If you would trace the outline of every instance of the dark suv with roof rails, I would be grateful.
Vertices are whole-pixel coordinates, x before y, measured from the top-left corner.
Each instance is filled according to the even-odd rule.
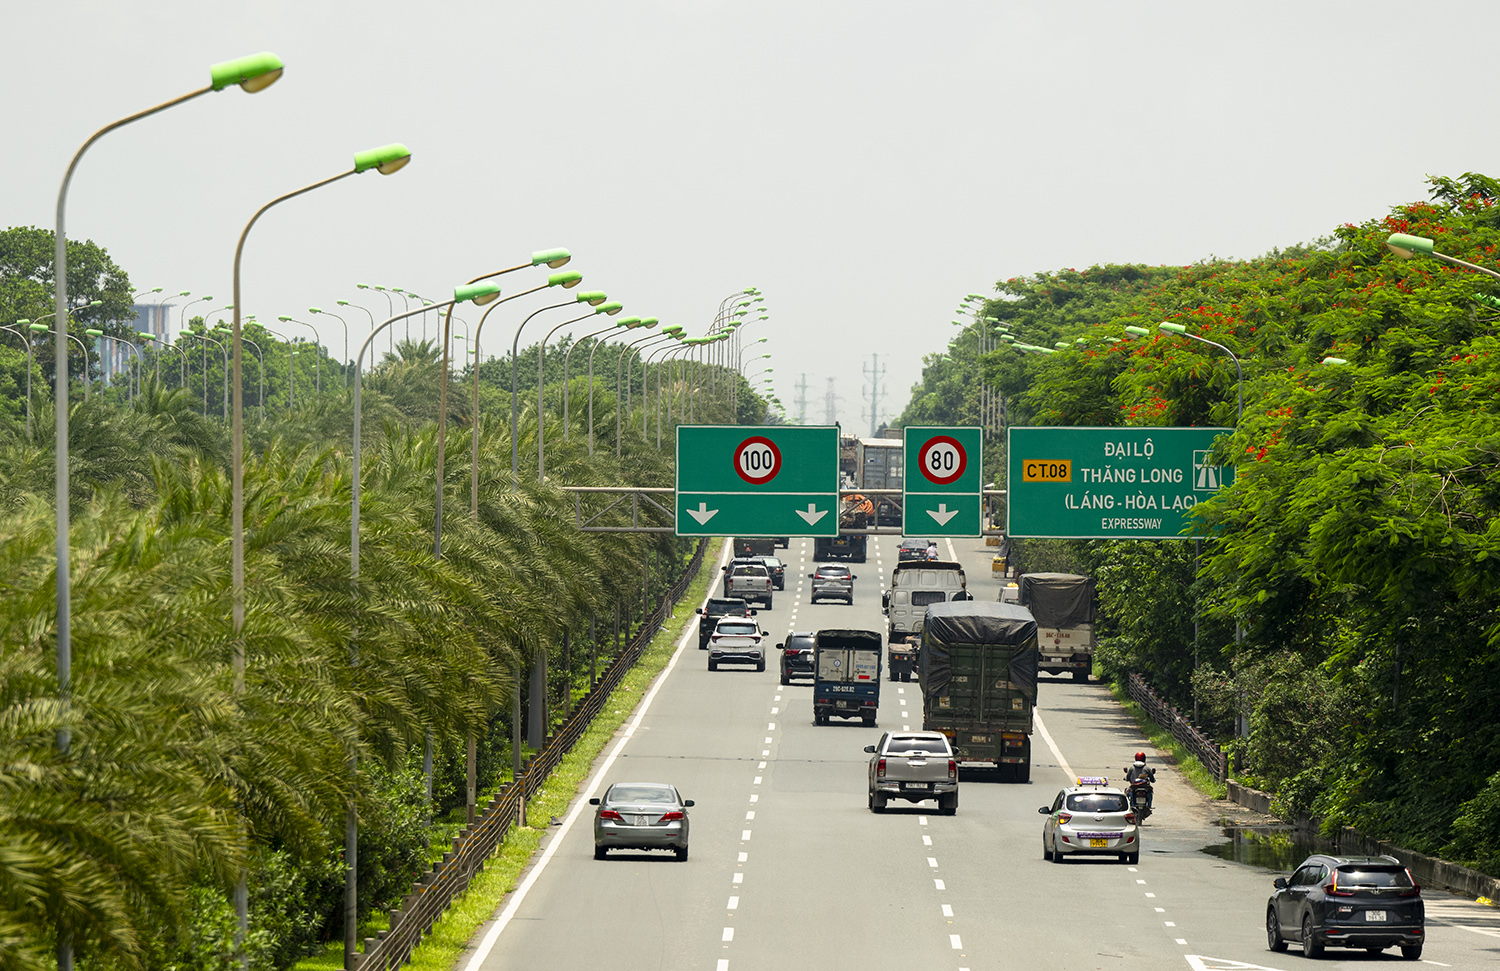
[[[726,617],[753,617],[756,612],[750,608],[747,602],[741,598],[710,598],[704,607],[696,608],[695,612],[701,615],[699,623],[699,650],[707,650],[710,638],[719,619]]]
[[[790,633],[784,643],[776,645],[782,652],[780,663],[780,684],[789,685],[792,678],[803,678],[814,679],[815,675],[813,662],[815,642],[815,633],[810,631],[795,631]]]
[[[1403,959],[1419,960],[1425,938],[1425,910],[1420,888],[1402,863],[1392,856],[1337,856],[1316,854],[1307,858],[1289,878],[1279,876],[1274,882],[1275,891],[1269,899],[1265,919],[1268,947],[1271,951],[1285,951],[1289,942],[1300,944],[1304,957],[1319,958],[1326,947],[1361,948],[1373,953],[1399,945]]]

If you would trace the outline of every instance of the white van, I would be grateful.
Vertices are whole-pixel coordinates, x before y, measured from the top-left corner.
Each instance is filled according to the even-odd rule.
[[[905,642],[908,637],[920,638],[927,607],[932,604],[958,599],[970,599],[966,589],[966,577],[961,564],[949,561],[908,561],[897,564],[892,574],[891,587],[885,594],[888,622],[888,643]]]

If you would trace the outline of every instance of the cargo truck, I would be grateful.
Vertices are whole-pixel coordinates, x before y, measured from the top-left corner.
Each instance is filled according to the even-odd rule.
[[[875,726],[879,695],[883,640],[879,632],[862,630],[831,629],[818,631],[814,636],[814,678],[813,693],[815,724],[826,725],[831,717],[861,718],[866,726]]]
[[[814,541],[814,561],[820,563],[841,559],[856,562],[865,562],[867,557],[867,536],[863,534],[816,537]],[[840,529],[862,529],[870,526],[875,506],[863,495],[855,494],[843,497],[840,508],[839,523]]]
[[[920,639],[924,617],[930,605],[947,601],[967,599],[966,576],[960,563],[947,561],[913,560],[899,563],[892,572],[891,587],[884,595],[884,610],[888,618],[888,666],[893,680],[909,681],[919,667]]]
[[[1032,732],[1037,690],[1037,624],[1026,608],[997,602],[953,601],[928,607],[922,633],[920,656],[924,730],[946,734],[960,763],[985,765],[997,769],[999,781],[1029,782]]]
[[[1019,585],[1019,603],[1030,611],[1036,621],[1040,671],[1059,673],[1071,672],[1074,682],[1087,682],[1091,674],[1096,645],[1095,625],[1096,585],[1092,577],[1057,573],[1035,573],[1022,575]]]

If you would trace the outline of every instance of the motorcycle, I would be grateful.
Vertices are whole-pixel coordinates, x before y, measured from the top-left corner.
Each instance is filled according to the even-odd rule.
[[[1145,778],[1130,782],[1128,792],[1128,799],[1140,823],[1144,823],[1153,811],[1151,807],[1153,788],[1151,780]]]

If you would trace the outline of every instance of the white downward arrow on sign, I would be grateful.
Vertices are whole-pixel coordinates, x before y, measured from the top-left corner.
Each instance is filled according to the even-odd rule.
[[[701,525],[705,524],[718,513],[718,509],[711,510],[707,509],[706,502],[700,502],[699,506],[697,510],[689,509],[685,511]]]
[[[800,510],[796,510],[796,514],[803,519],[810,525],[814,525],[827,514],[827,510],[820,511],[815,509],[815,504],[810,503],[806,511]]]
[[[935,519],[939,525],[946,525],[948,521],[958,514],[959,510],[948,511],[945,503],[940,503],[938,510],[926,510],[927,514]]]

